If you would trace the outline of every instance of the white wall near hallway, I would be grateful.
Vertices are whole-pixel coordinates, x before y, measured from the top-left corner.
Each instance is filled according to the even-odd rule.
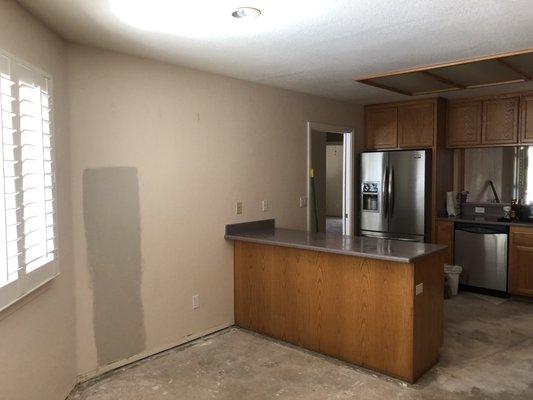
[[[332,145],[330,144],[326,146],[326,216],[342,217],[343,192],[343,145]]]

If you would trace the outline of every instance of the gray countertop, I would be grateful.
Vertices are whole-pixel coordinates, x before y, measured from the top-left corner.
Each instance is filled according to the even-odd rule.
[[[498,221],[496,217],[483,216],[465,215],[467,216],[447,217],[438,217],[437,220],[446,221],[459,222],[464,223],[487,224],[493,225],[512,226],[533,227],[533,222],[510,222]]]
[[[236,225],[227,225],[225,239],[232,240],[287,247],[346,255],[405,263],[409,263],[444,249],[448,246],[423,243],[407,242],[385,239],[325,233],[318,233],[296,230],[275,228],[272,219],[269,226],[262,227],[255,221],[252,229],[247,230],[245,224],[239,224],[244,226],[244,229],[233,229]]]

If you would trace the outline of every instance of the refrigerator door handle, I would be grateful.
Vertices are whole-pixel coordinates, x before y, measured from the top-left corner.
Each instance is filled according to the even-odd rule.
[[[389,178],[388,167],[386,167],[383,172],[382,183],[383,181],[382,188],[382,198],[383,210],[385,218],[387,218],[388,214],[389,205],[388,186]]]
[[[388,182],[388,200],[389,204],[388,208],[390,213],[391,218],[392,217],[394,212],[394,170],[395,169],[391,168],[389,173]]]

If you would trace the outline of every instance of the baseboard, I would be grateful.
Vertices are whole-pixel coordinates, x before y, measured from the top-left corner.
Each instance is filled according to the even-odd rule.
[[[70,395],[76,387],[78,384],[77,377],[72,383],[66,393],[62,398],[66,400],[67,400]]]
[[[113,370],[123,367],[146,358],[182,345],[200,338],[211,334],[234,325],[233,321],[209,329],[196,334],[193,334],[185,336],[172,343],[152,349],[146,351],[125,359],[117,361],[95,369],[86,373],[79,375],[74,386],[88,381]]]

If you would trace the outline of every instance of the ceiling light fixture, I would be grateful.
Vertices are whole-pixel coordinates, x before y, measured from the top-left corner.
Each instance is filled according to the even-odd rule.
[[[266,39],[268,35],[281,32],[298,32],[307,26],[315,26],[317,19],[321,18],[335,0],[196,0],[191,1],[179,0],[97,0],[101,2],[108,2],[112,14],[121,21],[131,27],[149,32],[170,35],[179,37],[204,40],[221,41],[234,38],[255,38],[262,37]],[[256,7],[240,7],[243,3],[248,1]],[[186,51],[185,47],[180,50],[171,51]]]
[[[261,10],[258,9],[253,7],[238,7],[231,15],[235,18],[253,18],[257,17],[261,15]]]

